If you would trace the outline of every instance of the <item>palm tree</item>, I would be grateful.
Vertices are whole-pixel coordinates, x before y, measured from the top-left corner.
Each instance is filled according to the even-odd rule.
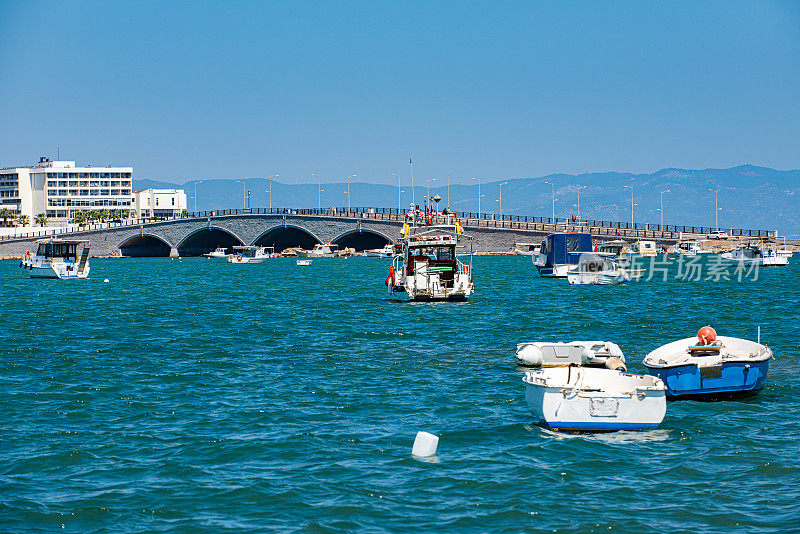
[[[17,218],[17,223],[21,226],[28,226],[30,223],[30,219],[28,215],[19,215]]]
[[[0,215],[3,219],[4,226],[8,225],[7,224],[8,218],[13,217],[14,215],[13,211],[7,208],[4,208],[0,209]]]
[[[85,211],[79,211],[75,213],[74,218],[74,222],[79,225],[85,223],[87,219]]]
[[[36,223],[43,227],[47,224],[47,217],[45,213],[40,213],[36,215],[35,220],[34,218],[35,222]]]

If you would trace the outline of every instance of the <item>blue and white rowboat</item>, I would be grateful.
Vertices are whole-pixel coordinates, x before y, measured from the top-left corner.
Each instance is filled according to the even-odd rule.
[[[772,352],[767,346],[752,341],[719,335],[713,343],[706,345],[700,345],[696,337],[682,339],[665,345],[647,354],[643,362],[650,374],[659,378],[666,384],[668,398],[675,399],[717,400],[757,394],[765,385]]]

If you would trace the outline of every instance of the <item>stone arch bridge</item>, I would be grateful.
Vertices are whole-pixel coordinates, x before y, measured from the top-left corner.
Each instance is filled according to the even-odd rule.
[[[90,240],[93,255],[108,255],[118,253],[127,256],[197,256],[221,247],[228,248],[241,245],[273,246],[278,251],[291,247],[311,248],[315,243],[331,243],[360,250],[379,247],[397,240],[406,216],[396,210],[368,209],[346,212],[330,210],[255,210],[244,212],[240,210],[202,214],[161,221],[128,221],[55,234],[61,238]],[[530,220],[520,218],[499,220],[487,215],[458,216],[476,251],[510,251],[516,242],[537,242],[552,231],[566,231],[578,229],[568,222],[560,221],[554,223],[548,219]],[[611,227],[582,226],[579,230],[590,231],[597,239],[652,239],[661,244],[674,243],[679,237],[679,232]],[[0,241],[0,256],[20,255],[34,248],[35,241],[45,236],[38,235]]]

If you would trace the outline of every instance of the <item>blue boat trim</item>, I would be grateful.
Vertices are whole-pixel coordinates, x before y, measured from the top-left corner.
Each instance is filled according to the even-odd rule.
[[[720,400],[755,395],[765,386],[769,364],[769,359],[758,361],[727,361],[720,364],[720,371],[718,375],[704,377],[700,368],[695,364],[690,364],[668,367],[647,367],[649,374],[659,377],[667,387],[667,399],[672,400],[690,399],[697,400]]]
[[[548,427],[554,430],[642,430],[647,430],[659,428],[660,423],[632,423],[610,422],[559,422],[557,423],[547,423]]]

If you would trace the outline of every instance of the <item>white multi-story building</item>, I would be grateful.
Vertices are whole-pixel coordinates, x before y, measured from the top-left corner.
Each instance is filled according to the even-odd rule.
[[[136,217],[141,218],[178,217],[187,209],[187,198],[184,190],[180,189],[149,189],[140,191],[134,191],[134,211]]]
[[[32,224],[38,214],[45,213],[49,220],[55,222],[66,222],[81,211],[118,209],[129,214],[133,207],[132,180],[132,167],[76,167],[74,161],[52,161],[48,158],[42,157],[38,164],[25,167],[13,167],[0,169],[0,209],[9,208],[17,215],[27,215]]]

